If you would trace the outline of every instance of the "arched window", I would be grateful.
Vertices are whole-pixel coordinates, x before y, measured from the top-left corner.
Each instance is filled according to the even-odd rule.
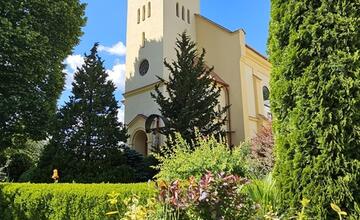
[[[190,10],[187,10],[187,21],[190,25]]]
[[[182,10],[182,18],[185,22],[185,9],[183,5]]]
[[[176,16],[179,17],[179,3],[176,3]]]
[[[146,8],[144,4],[142,11],[142,19],[144,22],[146,14]]]
[[[151,17],[151,2],[148,2],[148,17]]]
[[[140,22],[140,18],[141,14],[140,9],[138,9],[137,20],[138,25]]]

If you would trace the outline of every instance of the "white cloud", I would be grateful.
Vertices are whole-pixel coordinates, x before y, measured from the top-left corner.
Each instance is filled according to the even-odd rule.
[[[125,88],[125,73],[126,69],[125,68],[125,64],[115,64],[111,70],[107,70],[108,75],[109,75],[108,79],[113,81],[117,88],[121,92],[123,92]]]
[[[66,79],[65,88],[67,89],[71,89],[73,80],[74,80],[74,73],[76,72],[77,68],[81,67],[84,63],[84,57],[80,55],[70,55],[65,59],[64,64],[67,65],[67,69],[63,70],[66,74]]]
[[[121,56],[125,56],[126,54],[126,47],[123,42],[120,41],[114,45],[110,47],[105,46],[101,45],[98,47],[98,51],[103,51],[113,55]]]
[[[84,63],[84,57],[80,55],[69,55],[65,60],[64,62],[69,68],[75,72],[79,66],[80,68]]]

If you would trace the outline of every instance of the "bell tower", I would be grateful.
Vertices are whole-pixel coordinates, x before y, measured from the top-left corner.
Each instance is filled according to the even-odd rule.
[[[126,64],[126,78],[124,98],[125,110],[125,123],[128,127],[130,137],[128,143],[131,146],[140,141],[133,140],[136,132],[145,130],[141,117],[145,119],[150,115],[159,113],[158,106],[151,97],[150,93],[153,91],[155,84],[159,81],[157,76],[167,79],[169,74],[163,63],[164,59],[171,61],[176,57],[175,49],[175,43],[178,35],[185,31],[196,41],[196,37],[195,14],[200,13],[200,0],[128,0],[127,31],[127,38],[126,43],[127,47]],[[151,137],[147,137],[145,142],[151,142]],[[140,146],[132,146],[137,148]]]

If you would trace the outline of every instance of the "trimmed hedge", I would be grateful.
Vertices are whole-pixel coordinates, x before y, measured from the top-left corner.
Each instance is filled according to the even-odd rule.
[[[104,214],[114,209],[108,203],[108,198],[107,194],[114,192],[120,193],[119,200],[123,200],[133,195],[137,195],[144,201],[148,198],[153,196],[155,192],[154,187],[145,183],[137,184],[32,184],[27,183],[23,184],[0,184],[0,219],[5,220],[9,220],[18,219],[23,220],[28,219],[40,220],[57,219],[61,220],[72,219],[80,220],[85,219],[99,220],[112,219]]]

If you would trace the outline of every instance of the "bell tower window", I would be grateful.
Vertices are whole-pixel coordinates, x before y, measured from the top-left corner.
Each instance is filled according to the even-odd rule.
[[[146,37],[145,32],[142,32],[142,36],[141,47],[145,47]]]
[[[138,25],[140,22],[140,18],[141,14],[140,9],[138,9],[137,14],[137,21]]]
[[[185,7],[183,5],[182,10],[182,18],[185,22]]]
[[[146,17],[145,13],[146,15],[146,9],[145,4],[142,8],[142,19],[144,22],[145,19],[145,15]]]
[[[176,3],[176,16],[179,17],[179,3]]]
[[[187,10],[187,21],[190,25],[190,10]]]
[[[151,9],[151,2],[148,2],[148,16],[150,19],[151,16],[151,12],[152,14]]]

